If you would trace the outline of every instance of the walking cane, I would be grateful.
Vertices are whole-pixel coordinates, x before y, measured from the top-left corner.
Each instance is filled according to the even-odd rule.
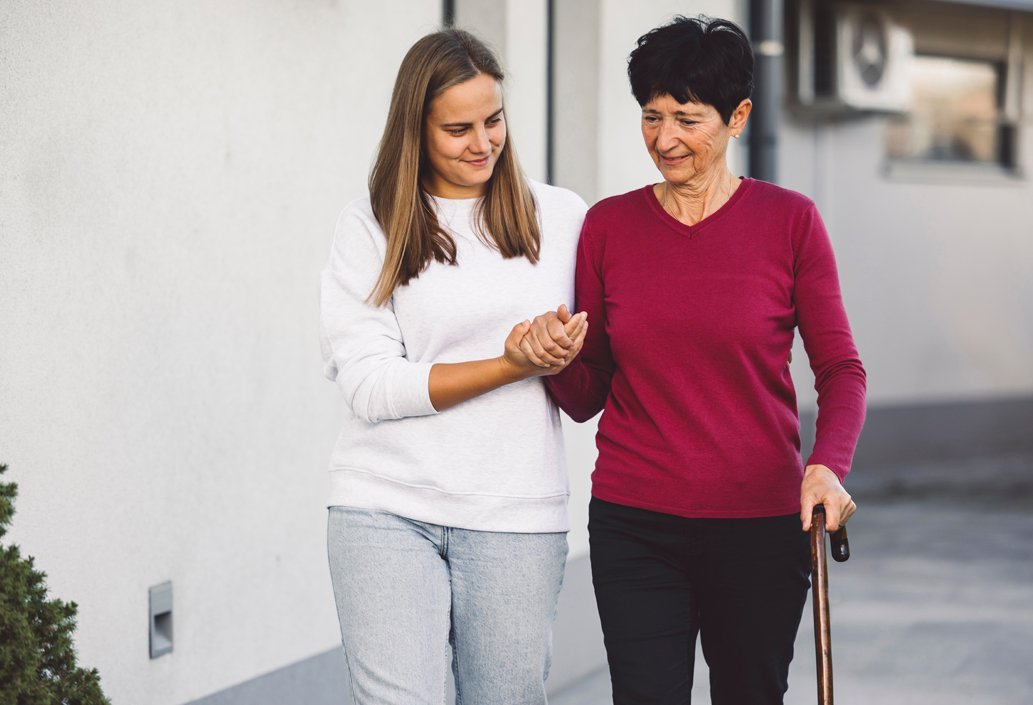
[[[827,569],[825,545],[825,508],[821,503],[813,508],[811,532],[811,562],[813,594],[812,599],[813,606],[817,675],[818,705],[833,705],[833,687],[830,622],[829,614]],[[846,526],[841,526],[830,537],[832,545],[832,557],[838,562],[847,561],[850,555]]]

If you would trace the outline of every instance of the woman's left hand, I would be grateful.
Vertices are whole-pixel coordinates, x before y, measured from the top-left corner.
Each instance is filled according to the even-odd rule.
[[[588,324],[585,314],[569,318],[566,325],[561,326],[565,334],[569,336],[572,346],[567,352],[567,357],[551,364],[544,362],[530,351],[528,336],[532,326],[531,321],[526,321],[514,327],[505,344],[505,352],[501,360],[513,369],[523,369],[523,377],[532,376],[551,376],[559,373],[577,356],[584,342]]]
[[[535,318],[528,332],[520,342],[520,347],[530,360],[539,366],[562,365],[574,358],[580,349],[580,344],[575,348],[574,336],[581,322],[587,327],[587,313],[582,312],[572,316],[565,305],[560,305],[556,312],[550,311]]]
[[[804,531],[810,531],[812,512],[815,505],[823,504],[825,508],[826,530],[832,532],[843,526],[856,510],[856,506],[836,475],[826,465],[814,464],[806,467],[801,489],[801,519]]]

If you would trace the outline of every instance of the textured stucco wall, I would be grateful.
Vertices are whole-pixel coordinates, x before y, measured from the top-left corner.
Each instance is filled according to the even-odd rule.
[[[6,0],[0,6],[0,456],[21,488],[11,539],[36,558],[55,596],[80,603],[77,644],[82,664],[97,668],[114,703],[182,703],[330,648],[340,642],[325,559],[326,468],[343,408],[335,387],[322,379],[317,334],[317,281],[339,209],[364,193],[368,164],[383,125],[394,74],[407,47],[440,20],[439,1],[278,3],[268,1],[38,2]],[[150,662],[147,643],[147,587],[171,579],[174,585],[175,653]]]

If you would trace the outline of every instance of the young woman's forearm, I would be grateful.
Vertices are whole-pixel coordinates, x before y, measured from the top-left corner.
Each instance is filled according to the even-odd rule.
[[[574,316],[564,326],[564,333],[569,336],[573,344],[566,361],[554,365],[533,363],[521,349],[521,342],[532,326],[529,320],[515,326],[505,341],[504,354],[496,358],[460,363],[436,363],[431,368],[428,385],[430,400],[434,408],[439,412],[511,383],[518,382],[530,377],[555,374],[562,370],[567,361],[574,360],[581,348],[588,327],[584,316]]]
[[[432,366],[429,378],[429,392],[431,403],[437,411],[442,411],[508,384],[526,379],[530,375],[511,364],[503,356],[497,358],[459,363],[437,363]]]

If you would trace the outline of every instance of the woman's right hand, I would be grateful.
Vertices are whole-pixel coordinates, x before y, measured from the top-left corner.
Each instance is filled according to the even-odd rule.
[[[588,325],[586,312],[571,316],[563,305],[558,312],[552,312],[536,317],[535,322],[524,321],[513,328],[505,343],[505,351],[502,360],[507,366],[522,377],[545,376],[558,374],[576,357],[583,345]],[[550,348],[556,348],[557,355],[539,354],[535,350],[543,348],[534,330],[547,330],[548,321],[553,323],[558,340],[550,343]],[[557,313],[562,314],[566,322],[560,322]]]

